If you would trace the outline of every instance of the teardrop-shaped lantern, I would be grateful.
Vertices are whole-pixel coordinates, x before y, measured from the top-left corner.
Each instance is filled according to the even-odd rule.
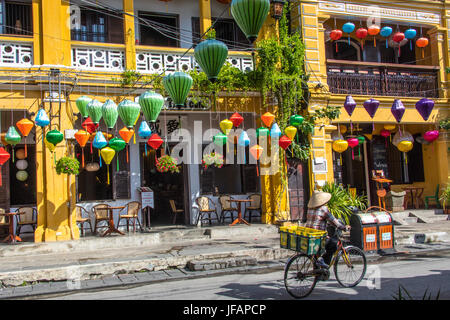
[[[152,133],[152,132],[146,121],[142,121],[138,131],[138,135],[142,138],[149,138]]]
[[[420,100],[414,105],[419,113],[424,120],[425,121],[427,121],[433,110],[435,103],[433,100],[425,98],[424,98]]]
[[[107,126],[108,129],[112,129],[115,125],[117,121],[118,115],[118,108],[116,104],[113,100],[109,99],[103,104],[102,109],[102,116],[104,121]]]
[[[93,147],[98,148],[96,149],[101,149],[108,145],[108,143],[106,140],[106,139],[101,131],[98,131],[95,136],[93,143]]]
[[[184,107],[185,102],[193,83],[193,79],[187,74],[183,72],[176,72],[168,75],[163,78],[163,83],[164,87],[169,94],[175,106],[179,108]]]
[[[82,165],[83,169],[85,167],[84,154],[84,148],[88,141],[89,141],[90,135],[87,131],[82,130],[78,130],[75,134],[74,136],[79,145],[81,146],[82,150]]]
[[[239,127],[241,123],[242,123],[244,119],[239,113],[236,112],[228,119],[233,123],[234,127]]]
[[[270,0],[233,0],[231,4],[231,13],[234,19],[249,41],[252,43],[257,39],[260,30],[269,13],[270,9]]]
[[[346,111],[349,115],[351,117],[357,105],[355,101],[351,95],[348,95],[344,103],[344,107]]]
[[[20,142],[21,141],[21,137],[20,135],[14,126],[10,126],[6,133],[5,140],[7,143],[13,146],[14,146]]]
[[[75,101],[76,103],[76,105],[83,118],[87,118],[89,115],[87,108],[87,106],[92,100],[92,99],[86,96],[81,96]]]
[[[276,116],[269,112],[267,112],[261,116],[261,119],[264,124],[266,127],[270,127],[272,124]]]
[[[109,186],[110,182],[110,177],[109,170],[109,166],[115,155],[115,150],[109,147],[104,147],[106,148],[101,149],[100,153],[102,158],[107,166],[107,183]]]
[[[363,105],[365,109],[371,118],[373,119],[380,104],[381,103],[377,100],[372,98],[370,99],[365,101]],[[375,128],[374,123],[372,120],[372,130],[373,132]]]
[[[233,128],[233,122],[228,119],[225,119],[221,121],[219,125],[221,129],[224,134],[228,135],[229,131]]]
[[[297,128],[293,126],[289,126],[285,128],[285,132],[286,136],[287,136],[292,140],[293,140],[297,133]]]
[[[118,106],[118,112],[121,119],[125,126],[130,129],[133,128],[134,124],[135,124],[138,117],[139,117],[141,108],[139,104],[134,102],[127,99],[124,99]]]
[[[239,137],[238,141],[238,145],[245,147],[246,147],[250,144],[250,140],[246,131],[242,131],[242,132]]]
[[[94,99],[87,104],[87,109],[89,117],[94,124],[98,124],[100,121],[102,117],[102,110],[103,104],[99,101],[95,99]]]
[[[44,127],[50,124],[50,121],[47,114],[43,108],[41,108],[37,113],[36,117],[35,118],[35,122],[37,126]]]
[[[2,147],[0,147],[0,188],[2,185],[2,165],[6,163],[10,158],[11,157],[9,153]]]
[[[354,159],[354,151],[353,149],[357,146],[359,145],[359,140],[356,138],[349,138],[348,140],[347,138],[348,145],[351,149],[352,147],[352,159]]]
[[[159,115],[164,104],[164,99],[162,95],[153,91],[145,91],[139,98],[139,103],[141,107],[144,114],[146,120],[150,122],[156,122]]]
[[[398,123],[400,123],[406,110],[401,100],[397,99],[395,99],[393,104],[391,108],[391,111],[395,118]]]
[[[212,83],[216,82],[219,74],[227,58],[228,54],[228,48],[223,42],[213,39],[207,39],[198,44],[195,48],[194,53],[195,58],[197,62],[201,68],[206,74],[208,78]]]
[[[282,133],[277,123],[274,123],[271,128],[270,132],[270,136],[273,138],[279,138],[282,134]]]
[[[213,141],[216,145],[220,146],[224,146],[227,142],[227,136],[224,134],[223,133],[219,133],[213,137]]]

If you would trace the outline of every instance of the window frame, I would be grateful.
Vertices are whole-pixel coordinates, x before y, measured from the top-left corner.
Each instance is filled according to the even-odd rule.
[[[153,16],[159,17],[174,18],[175,20],[175,27],[179,32],[180,30],[180,15],[175,13],[165,13],[150,11],[139,10],[137,15],[139,19],[147,19],[144,17]],[[157,44],[144,44],[142,40],[142,37],[143,27],[151,28],[148,26],[144,25],[141,23],[139,23],[139,45],[156,46],[172,48],[174,47],[179,48],[181,47],[180,35],[178,33],[176,36],[177,40],[171,39],[167,37],[165,37],[169,39],[172,41],[176,41],[176,45],[174,46],[169,46]]]
[[[33,26],[33,14],[32,1],[27,2],[25,1],[0,0],[0,35],[20,36],[27,37],[32,37],[34,33]],[[29,30],[23,29],[24,31],[16,33],[17,32],[8,32],[7,30],[8,14],[6,6],[7,4],[12,5],[19,5],[28,7],[27,17],[29,25]]]

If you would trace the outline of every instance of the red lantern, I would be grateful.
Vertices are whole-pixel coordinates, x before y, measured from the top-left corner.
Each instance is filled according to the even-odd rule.
[[[238,127],[243,121],[244,119],[240,114],[236,112],[237,113],[235,113],[231,116],[229,120],[233,123],[234,127]]]
[[[283,148],[285,151],[285,156],[286,168],[288,167],[286,153],[286,149],[290,146],[292,142],[290,138],[285,135],[283,135],[279,140],[279,146]]]
[[[335,41],[339,40],[343,35],[343,32],[341,30],[337,29],[330,31],[330,38]],[[336,52],[338,52],[338,46],[336,41]]]
[[[34,124],[31,120],[24,118],[17,122],[16,125],[19,130],[25,138],[28,136],[31,130],[34,126]],[[27,143],[25,143],[25,159],[27,156]]]
[[[401,43],[405,38],[405,34],[401,32],[398,32],[394,34],[392,40],[397,43],[398,43],[399,47],[399,57],[401,53]]]
[[[82,124],[82,128],[83,128],[88,132],[91,134],[94,133],[99,126],[99,124],[94,124],[90,118],[89,116]]]
[[[380,135],[384,137],[385,137],[386,145],[386,149],[387,147],[387,136],[388,138],[391,134],[392,133],[388,130],[384,129],[380,131]]]
[[[348,139],[347,140],[348,144],[352,149],[352,159],[354,159],[354,152],[353,148],[359,145],[359,140],[356,138],[350,138]]]
[[[0,186],[2,186],[2,165],[7,162],[10,158],[10,154],[2,147],[0,147]]]
[[[424,37],[420,37],[422,38],[419,38],[416,42],[417,47],[422,48],[422,58],[424,58],[424,49],[427,45],[428,47],[429,42],[428,38]]]
[[[368,33],[368,30],[364,28],[360,28],[356,30],[356,36],[360,39],[361,43],[361,46],[363,50],[363,39],[367,37]]]
[[[151,135],[147,142],[148,145],[152,147],[152,148],[156,150],[161,146],[164,141],[162,139],[158,134],[155,133]]]

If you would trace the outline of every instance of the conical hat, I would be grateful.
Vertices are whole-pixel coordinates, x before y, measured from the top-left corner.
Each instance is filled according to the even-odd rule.
[[[331,199],[332,195],[329,193],[318,191],[314,191],[308,203],[308,208],[316,208],[321,206],[325,204]]]

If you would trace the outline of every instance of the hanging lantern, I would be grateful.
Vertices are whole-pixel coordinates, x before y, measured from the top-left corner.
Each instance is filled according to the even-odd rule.
[[[389,130],[383,129],[380,131],[380,135],[385,138],[386,146],[387,149],[387,137],[390,137],[391,133]]]
[[[224,134],[228,135],[230,131],[233,127],[233,122],[227,119],[225,119],[221,121],[219,125],[221,129]]]
[[[428,38],[424,37],[422,37],[418,39],[417,38],[416,43],[417,47],[422,48],[422,58],[424,58],[424,48],[428,46],[429,42]]]
[[[404,34],[405,34],[405,38],[409,40],[410,44],[410,49],[412,52],[412,39],[414,39],[416,37],[417,33],[418,32],[414,29],[410,28],[411,29],[406,30]]]
[[[343,32],[348,34],[348,43],[350,46],[350,33],[352,33],[355,29],[355,25],[353,23],[349,22],[348,22],[344,24],[342,28]]]
[[[339,131],[343,134],[345,134],[346,133],[348,129],[347,129],[346,125],[339,125]]]
[[[122,138],[127,144],[127,164],[129,161],[129,157],[128,144],[131,139],[132,138],[134,134],[134,130],[133,129],[129,129],[126,127],[125,127],[120,130],[119,129],[119,134]]]
[[[99,170],[100,168],[99,164],[94,162],[92,162],[87,164],[85,169],[87,170],[85,171],[91,172],[95,172]]]
[[[108,143],[105,137],[101,131],[98,131],[95,136],[94,140],[93,141],[93,147],[98,148],[96,149],[101,149],[108,145]]]
[[[240,114],[236,112],[236,113],[233,114],[229,119],[233,124],[234,127],[239,127],[241,123],[242,123],[244,119]]]
[[[14,163],[14,146],[20,142],[21,141],[21,137],[19,133],[17,131],[14,126],[10,126],[7,132],[5,137],[5,141],[12,146],[12,150],[13,154],[12,160]]]
[[[164,99],[162,95],[153,91],[145,91],[139,98],[139,103],[141,107],[144,114],[146,120],[155,123],[159,115],[164,104]]]
[[[342,139],[340,139],[335,141],[334,141],[332,145],[332,149],[336,152],[340,154],[340,163],[342,166],[342,153],[346,151],[348,149],[348,145],[349,146],[347,141]]]
[[[94,133],[99,126],[99,124],[94,124],[90,118],[88,117],[83,121],[82,126],[83,129],[91,134]]]
[[[138,131],[138,135],[142,138],[146,139],[149,138],[152,133],[152,132],[146,121],[142,121]],[[147,156],[147,144],[145,144],[145,153]]]
[[[394,131],[396,129],[396,125],[391,124],[387,124],[383,126],[385,130],[392,131]]]
[[[292,115],[289,120],[291,126],[297,127],[301,126],[304,120],[304,118],[300,115]]]
[[[388,48],[388,40],[387,38],[392,34],[393,30],[391,27],[385,26],[387,27],[383,27],[380,32],[380,35],[386,38],[386,48]]]
[[[407,141],[414,142],[414,139],[410,132],[404,131],[402,131],[401,133],[400,129],[394,136],[391,143],[397,147],[400,142],[403,141]]]
[[[175,106],[179,108],[184,107],[185,102],[193,83],[193,79],[187,74],[183,72],[175,72],[172,74],[166,75],[163,79],[163,84],[165,89],[169,94]]]
[[[84,148],[88,141],[89,141],[90,135],[87,131],[81,130],[79,130],[74,136],[76,140],[82,149],[82,165],[83,169],[85,167],[84,154]]]
[[[255,145],[249,149],[250,154],[255,158],[257,162],[256,165],[257,172],[257,176],[259,176],[259,169],[258,162],[264,150],[261,146],[257,145]]]
[[[20,170],[21,171],[17,171],[16,175],[16,179],[19,181],[23,182],[27,180],[28,178],[28,173],[26,171]]]
[[[270,0],[233,0],[231,4],[231,14],[238,25],[249,41],[252,43],[257,39],[260,30],[269,13],[270,9]]]
[[[261,128],[256,129],[256,133],[258,140],[259,138],[260,137],[268,137],[269,135],[269,129],[268,129],[264,127],[259,127]]]
[[[405,40],[405,34],[401,32],[398,32],[394,34],[392,38],[393,41],[398,44],[399,50],[398,56],[399,55],[400,57],[401,51],[402,42]]]
[[[407,152],[411,151],[413,148],[413,142],[404,140],[406,141],[401,141],[397,146],[398,150],[404,153],[405,155],[405,162],[407,165]]]
[[[406,110],[401,100],[397,99],[395,99],[393,104],[391,108],[391,111],[395,118],[398,123],[400,123]]]
[[[269,112],[267,112],[261,116],[261,119],[264,124],[266,127],[270,127],[272,124],[276,116]]]
[[[46,138],[44,138],[44,143],[47,148],[48,148],[51,153],[53,153],[56,147],[55,145],[49,142],[48,142]]]
[[[271,138],[279,138],[282,134],[282,133],[277,123],[274,123],[271,128],[270,133]]]
[[[87,109],[89,117],[94,124],[99,124],[100,121],[102,117],[102,110],[103,104],[99,101],[95,99],[94,99],[87,104]]]
[[[201,68],[206,74],[208,78],[212,83],[216,82],[219,74],[227,58],[228,54],[228,47],[221,41],[213,39],[208,39],[199,43],[195,48],[194,53],[195,59]]]
[[[358,145],[358,154],[360,158],[361,155],[361,151],[360,153],[361,145],[363,145],[365,141],[365,140],[364,136],[358,136],[357,138],[359,142]]]
[[[364,45],[364,40],[368,35],[368,30],[365,28],[361,27],[356,30],[356,35],[360,40],[362,50],[365,50],[363,49]]]
[[[332,141],[342,140],[343,138],[342,134],[341,134],[337,131],[336,131],[332,133],[331,136]]]
[[[108,129],[113,129],[117,121],[118,115],[118,108],[115,102],[110,99],[109,99],[103,104],[102,109],[102,116],[104,121],[107,126]]]
[[[18,149],[15,153],[15,158],[21,160],[25,159],[25,153],[24,149]]]
[[[353,128],[351,117],[357,105],[355,101],[351,95],[348,95],[346,98],[344,105],[345,110],[346,110],[350,117],[350,123],[352,130]]]
[[[109,147],[104,147],[106,148],[101,149],[100,154],[101,152],[101,157],[102,157],[107,166],[107,182],[108,186],[110,184],[110,180],[109,167],[110,164],[115,155],[115,150]]]
[[[158,134],[155,133],[151,135],[147,142],[149,146],[150,146],[154,149],[157,150],[162,144],[164,142]]]
[[[289,137],[290,140],[293,140],[295,137],[297,133],[297,128],[293,126],[289,126],[285,128],[285,135]]]
[[[26,118],[24,118],[17,122],[16,125],[19,130],[24,137],[25,138],[27,137],[34,126],[34,123],[28,119]],[[27,157],[27,143],[25,143],[25,157]]]
[[[238,145],[245,147],[249,146],[250,142],[250,140],[246,131],[242,131],[239,137],[238,141]]]
[[[56,146],[58,144],[64,140],[64,136],[60,131],[56,130],[51,130],[46,134],[46,138],[48,142]]]
[[[216,145],[220,146],[224,146],[227,142],[227,136],[224,134],[223,133],[219,133],[213,137],[213,141]]]
[[[6,135],[6,132],[0,134],[1,143],[5,146],[9,145],[8,144],[5,139]]]
[[[379,34],[380,32],[380,27],[378,25],[374,24],[368,27],[368,33],[369,35],[374,37],[374,43],[374,47],[376,47],[376,38],[375,36]]]
[[[430,143],[431,143],[438,139],[439,137],[439,131],[437,130],[431,130],[433,131],[428,131],[424,133],[423,138]]]
[[[28,167],[28,162],[25,160],[18,160],[16,163],[16,168],[19,170],[26,170]]]
[[[2,167],[10,158],[10,154],[2,147],[0,147],[0,188],[2,185]]]
[[[279,146],[283,148],[285,150],[291,145],[292,141],[290,138],[285,135],[283,135],[279,140]]]
[[[414,105],[419,113],[424,120],[425,121],[427,121],[433,110],[435,103],[433,100],[425,98],[424,98],[420,100]]]
[[[335,41],[336,41],[335,44],[336,52],[338,52],[338,45],[337,40],[341,39],[343,34],[343,32],[342,31],[338,29],[335,29],[330,32],[330,38]]]
[[[351,149],[352,147],[352,160],[354,160],[354,152],[353,148],[354,148],[359,145],[359,141],[358,139],[353,137],[354,138],[351,138],[347,139],[348,145]]]
[[[381,103],[377,100],[372,98],[370,99],[365,101],[364,103],[364,107],[367,112],[368,112],[369,116],[373,119],[380,104]],[[371,131],[374,131],[374,121],[373,124],[373,130]]]
[[[87,106],[92,100],[92,99],[86,96],[81,96],[75,101],[76,103],[76,105],[83,118],[87,118],[89,115],[87,108]]]
[[[128,129],[132,129],[138,117],[139,117],[141,108],[139,104],[131,101],[127,99],[124,99],[118,106],[118,112],[121,119],[124,124]],[[134,135],[134,130],[133,133]]]
[[[50,124],[50,121],[47,114],[43,108],[41,108],[37,113],[36,117],[35,118],[35,122],[37,126],[44,127]]]
[[[112,138],[109,142],[109,147],[115,150],[116,154],[125,148],[127,144],[123,139],[115,137],[116,138]],[[117,163],[116,168],[117,166],[117,171],[120,171],[119,162],[119,156],[117,156]]]

